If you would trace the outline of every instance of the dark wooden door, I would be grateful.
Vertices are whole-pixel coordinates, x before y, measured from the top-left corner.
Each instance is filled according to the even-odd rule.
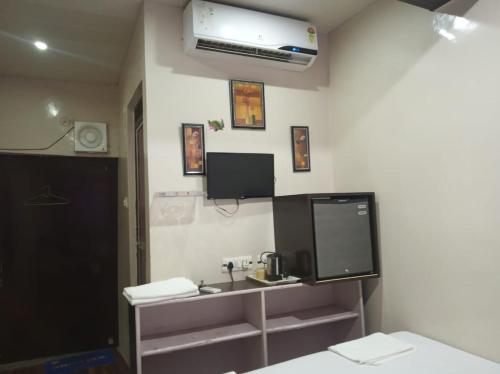
[[[117,265],[116,242],[117,198],[117,159],[102,158],[14,155],[0,155],[0,262],[2,266],[0,296],[0,363],[10,362],[96,349],[116,345],[118,341],[117,312]]]

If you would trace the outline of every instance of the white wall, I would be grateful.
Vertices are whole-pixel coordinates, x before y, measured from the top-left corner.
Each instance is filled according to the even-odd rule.
[[[200,197],[171,199],[166,202],[155,199],[154,194],[161,191],[203,190],[204,178],[197,176],[183,176],[180,131],[181,123],[205,123],[206,151],[215,151],[275,153],[276,183],[276,194],[308,192],[326,192],[332,189],[332,158],[327,136],[327,125],[328,50],[325,36],[321,35],[321,53],[314,67],[305,73],[295,73],[243,64],[193,58],[184,54],[182,44],[182,10],[148,0],[145,5],[145,21],[147,125],[149,187],[151,211],[151,275],[153,280],[183,275],[197,281],[202,279],[206,282],[228,281],[229,277],[220,271],[221,258],[229,256],[250,254],[255,256],[262,251],[274,249],[271,199],[250,200],[242,202],[239,212],[232,218],[228,219],[216,213],[212,202]],[[265,82],[266,114],[267,129],[263,131],[231,130],[229,91],[228,79],[256,80]],[[290,129],[291,125],[310,125],[312,173],[292,173]],[[157,224],[157,209],[163,204],[178,204],[186,214],[187,224]],[[208,129],[207,120],[223,118],[226,126],[224,131],[215,133]],[[226,207],[231,210],[234,204],[228,200]]]
[[[120,150],[118,164],[118,193],[119,197],[118,214],[118,254],[119,322],[120,343],[119,348],[123,357],[130,363],[129,350],[129,336],[128,303],[121,294],[123,288],[137,283],[137,270],[135,240],[135,203],[134,150],[133,138],[134,130],[134,119],[133,110],[142,93],[142,87],[144,83],[144,18],[142,10],[138,16],[133,36],[123,65],[119,83],[120,133]],[[122,203],[125,199],[128,203],[128,208]]]
[[[91,121],[102,121],[108,123],[109,149],[107,156],[117,156],[119,151],[118,91],[115,87],[103,85],[87,84],[60,81],[40,80],[0,76],[0,149],[7,148],[41,148],[50,144],[71,128],[71,124],[62,126],[61,122],[64,118],[72,120]],[[26,152],[22,153],[37,153],[65,155],[75,155],[74,148],[74,137],[72,132],[51,149],[46,151]],[[57,117],[53,117],[47,109],[52,106],[58,109]]]
[[[450,29],[457,39],[453,42],[440,37],[433,29],[434,14],[393,0],[382,0],[333,32],[330,41],[330,118],[336,190],[371,190],[376,192],[379,204],[382,281],[369,284],[368,327],[386,331],[411,330],[500,362],[500,352],[498,348],[500,299],[500,237],[497,232],[500,225],[500,154],[498,144],[500,136],[500,97],[498,93],[500,57],[500,3],[496,0],[480,0],[466,16],[477,25],[467,32]]]

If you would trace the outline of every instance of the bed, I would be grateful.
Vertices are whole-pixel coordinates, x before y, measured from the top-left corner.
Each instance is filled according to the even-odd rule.
[[[377,366],[360,365],[329,351],[325,351],[305,356],[253,371],[247,374],[301,374],[305,373],[316,374],[330,374],[334,373],[349,374],[367,373],[380,374],[494,374],[500,374],[500,364],[495,363],[430,339],[408,332],[396,332],[391,335],[414,346],[414,350],[390,361]]]

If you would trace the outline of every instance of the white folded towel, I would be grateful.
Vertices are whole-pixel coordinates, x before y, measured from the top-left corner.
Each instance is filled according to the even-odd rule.
[[[139,303],[151,302],[198,295],[199,294],[198,287],[190,280],[186,278],[172,278],[167,280],[147,284],[134,287],[128,287],[124,288],[123,293],[132,305],[135,305]]]
[[[131,299],[129,295],[124,291],[123,290],[123,295],[128,301],[132,306],[142,304],[157,302],[162,301],[171,300],[180,298],[184,298],[194,296],[196,296],[200,294],[198,290],[187,293],[172,296],[156,298],[144,299]]]
[[[394,337],[381,333],[375,333],[368,336],[355,340],[335,345],[328,348],[331,352],[336,353],[350,360],[360,364],[364,364],[377,365],[384,361],[397,357],[414,349],[413,346]]]

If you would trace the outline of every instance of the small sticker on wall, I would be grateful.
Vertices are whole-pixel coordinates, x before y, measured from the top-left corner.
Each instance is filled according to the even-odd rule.
[[[360,211],[359,210],[358,215],[362,216],[363,215],[367,215],[367,211]]]
[[[222,118],[219,122],[219,120],[208,120],[209,129],[215,131],[215,132],[220,131],[222,131],[224,128],[224,122]]]
[[[316,31],[314,27],[310,26],[307,30],[309,39],[311,43],[315,43],[314,42],[316,38]]]

